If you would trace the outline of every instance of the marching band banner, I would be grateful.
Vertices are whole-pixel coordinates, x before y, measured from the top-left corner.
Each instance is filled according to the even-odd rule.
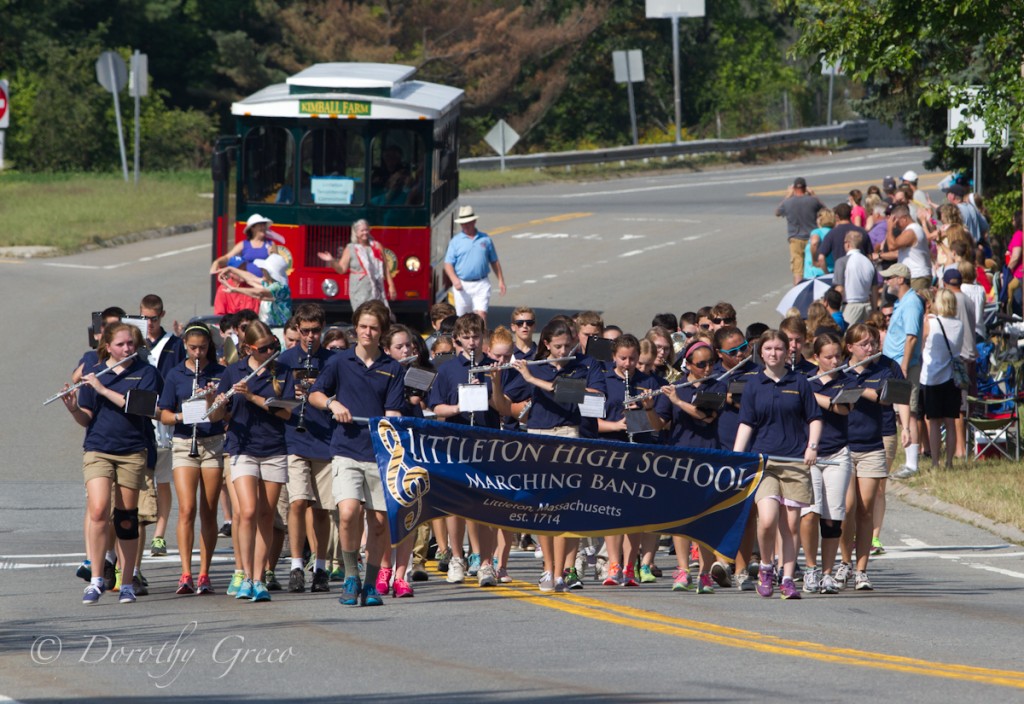
[[[763,467],[760,455],[546,436],[473,427],[405,417],[371,418],[372,438],[385,495],[392,542],[396,544],[426,521],[449,514],[519,532],[601,536],[638,532],[684,534],[730,557],[736,554]]]

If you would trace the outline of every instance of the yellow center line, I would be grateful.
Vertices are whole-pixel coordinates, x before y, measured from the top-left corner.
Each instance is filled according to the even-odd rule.
[[[9,264],[24,264],[26,260],[20,259],[0,258],[0,263]]]
[[[515,230],[538,225],[566,221],[593,216],[593,212],[577,212],[575,213],[568,213],[529,221],[522,223],[490,229],[487,231],[489,235],[503,234]]]
[[[868,185],[874,183],[881,185],[881,178],[874,180],[864,180],[822,185],[808,184],[815,195],[848,195],[849,191],[855,188],[860,188],[865,194]],[[919,175],[918,187],[928,189],[936,188],[943,179],[947,177],[948,173],[928,173]],[[775,197],[782,198],[786,196],[787,189],[750,193],[746,195],[753,197]]]
[[[598,621],[660,634],[775,655],[782,655],[819,661],[831,664],[839,664],[1024,689],[1024,672],[993,669],[953,663],[946,663],[831,646],[819,643],[792,640],[714,624],[669,616],[646,610],[609,603],[575,594],[569,595],[545,594],[536,591],[536,586],[523,581],[514,581],[492,589],[496,594]]]

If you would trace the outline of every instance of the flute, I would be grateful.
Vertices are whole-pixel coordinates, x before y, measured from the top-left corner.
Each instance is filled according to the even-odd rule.
[[[201,456],[198,449],[198,438],[197,434],[198,430],[198,423],[192,423],[192,433],[190,450],[188,456],[190,458],[195,459]],[[193,397],[197,395],[197,391],[199,372],[199,360],[195,359],[195,371],[192,383],[192,391]]]
[[[257,376],[262,370],[272,362],[281,354],[281,350],[277,350],[266,360],[253,371],[241,380],[240,383],[246,383]],[[234,386],[224,394],[222,400],[213,403],[201,419],[206,420],[236,393]]]
[[[83,381],[79,381],[68,388],[52,396],[43,402],[44,406],[73,392],[89,382]],[[139,352],[135,352],[110,366],[96,373],[95,376],[98,377],[113,371],[119,366],[132,359],[138,356]]]
[[[823,372],[808,378],[808,381],[813,381],[834,373],[840,373],[872,361],[882,356],[883,353],[880,352],[856,363],[848,363],[827,372]]]
[[[747,357],[730,369],[727,370],[717,377],[708,377],[691,381],[681,382],[669,385],[677,389],[686,388],[707,381],[720,381],[734,373],[746,364],[752,360],[752,357]],[[628,405],[642,401],[656,396],[662,394],[665,387],[647,391],[634,397],[624,399],[624,405]]]
[[[514,368],[514,362],[508,362],[510,363],[487,366],[471,367],[468,371],[470,375],[478,373],[484,373],[494,371],[499,371]],[[548,358],[540,360],[531,360],[524,363],[529,366],[533,365],[562,363],[572,361],[577,358],[573,356],[557,358]]]

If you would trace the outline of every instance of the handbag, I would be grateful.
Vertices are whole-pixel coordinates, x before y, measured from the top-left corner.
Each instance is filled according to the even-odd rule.
[[[961,390],[967,390],[970,385],[970,380],[965,363],[959,355],[954,355],[949,344],[943,325],[939,316],[935,316],[942,332],[945,344],[950,355],[952,366],[952,378],[957,388]]]

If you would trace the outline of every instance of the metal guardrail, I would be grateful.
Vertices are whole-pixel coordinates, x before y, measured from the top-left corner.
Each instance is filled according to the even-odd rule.
[[[836,125],[790,130],[731,139],[714,139],[689,141],[678,144],[668,143],[620,147],[583,151],[556,152],[506,156],[505,163],[508,168],[537,168],[665,158],[669,157],[710,153],[741,152],[769,147],[797,144],[816,141],[838,140],[853,144],[866,142],[868,138],[868,121],[846,121]],[[460,169],[479,170],[491,170],[500,168],[500,156],[461,159],[459,163]]]

